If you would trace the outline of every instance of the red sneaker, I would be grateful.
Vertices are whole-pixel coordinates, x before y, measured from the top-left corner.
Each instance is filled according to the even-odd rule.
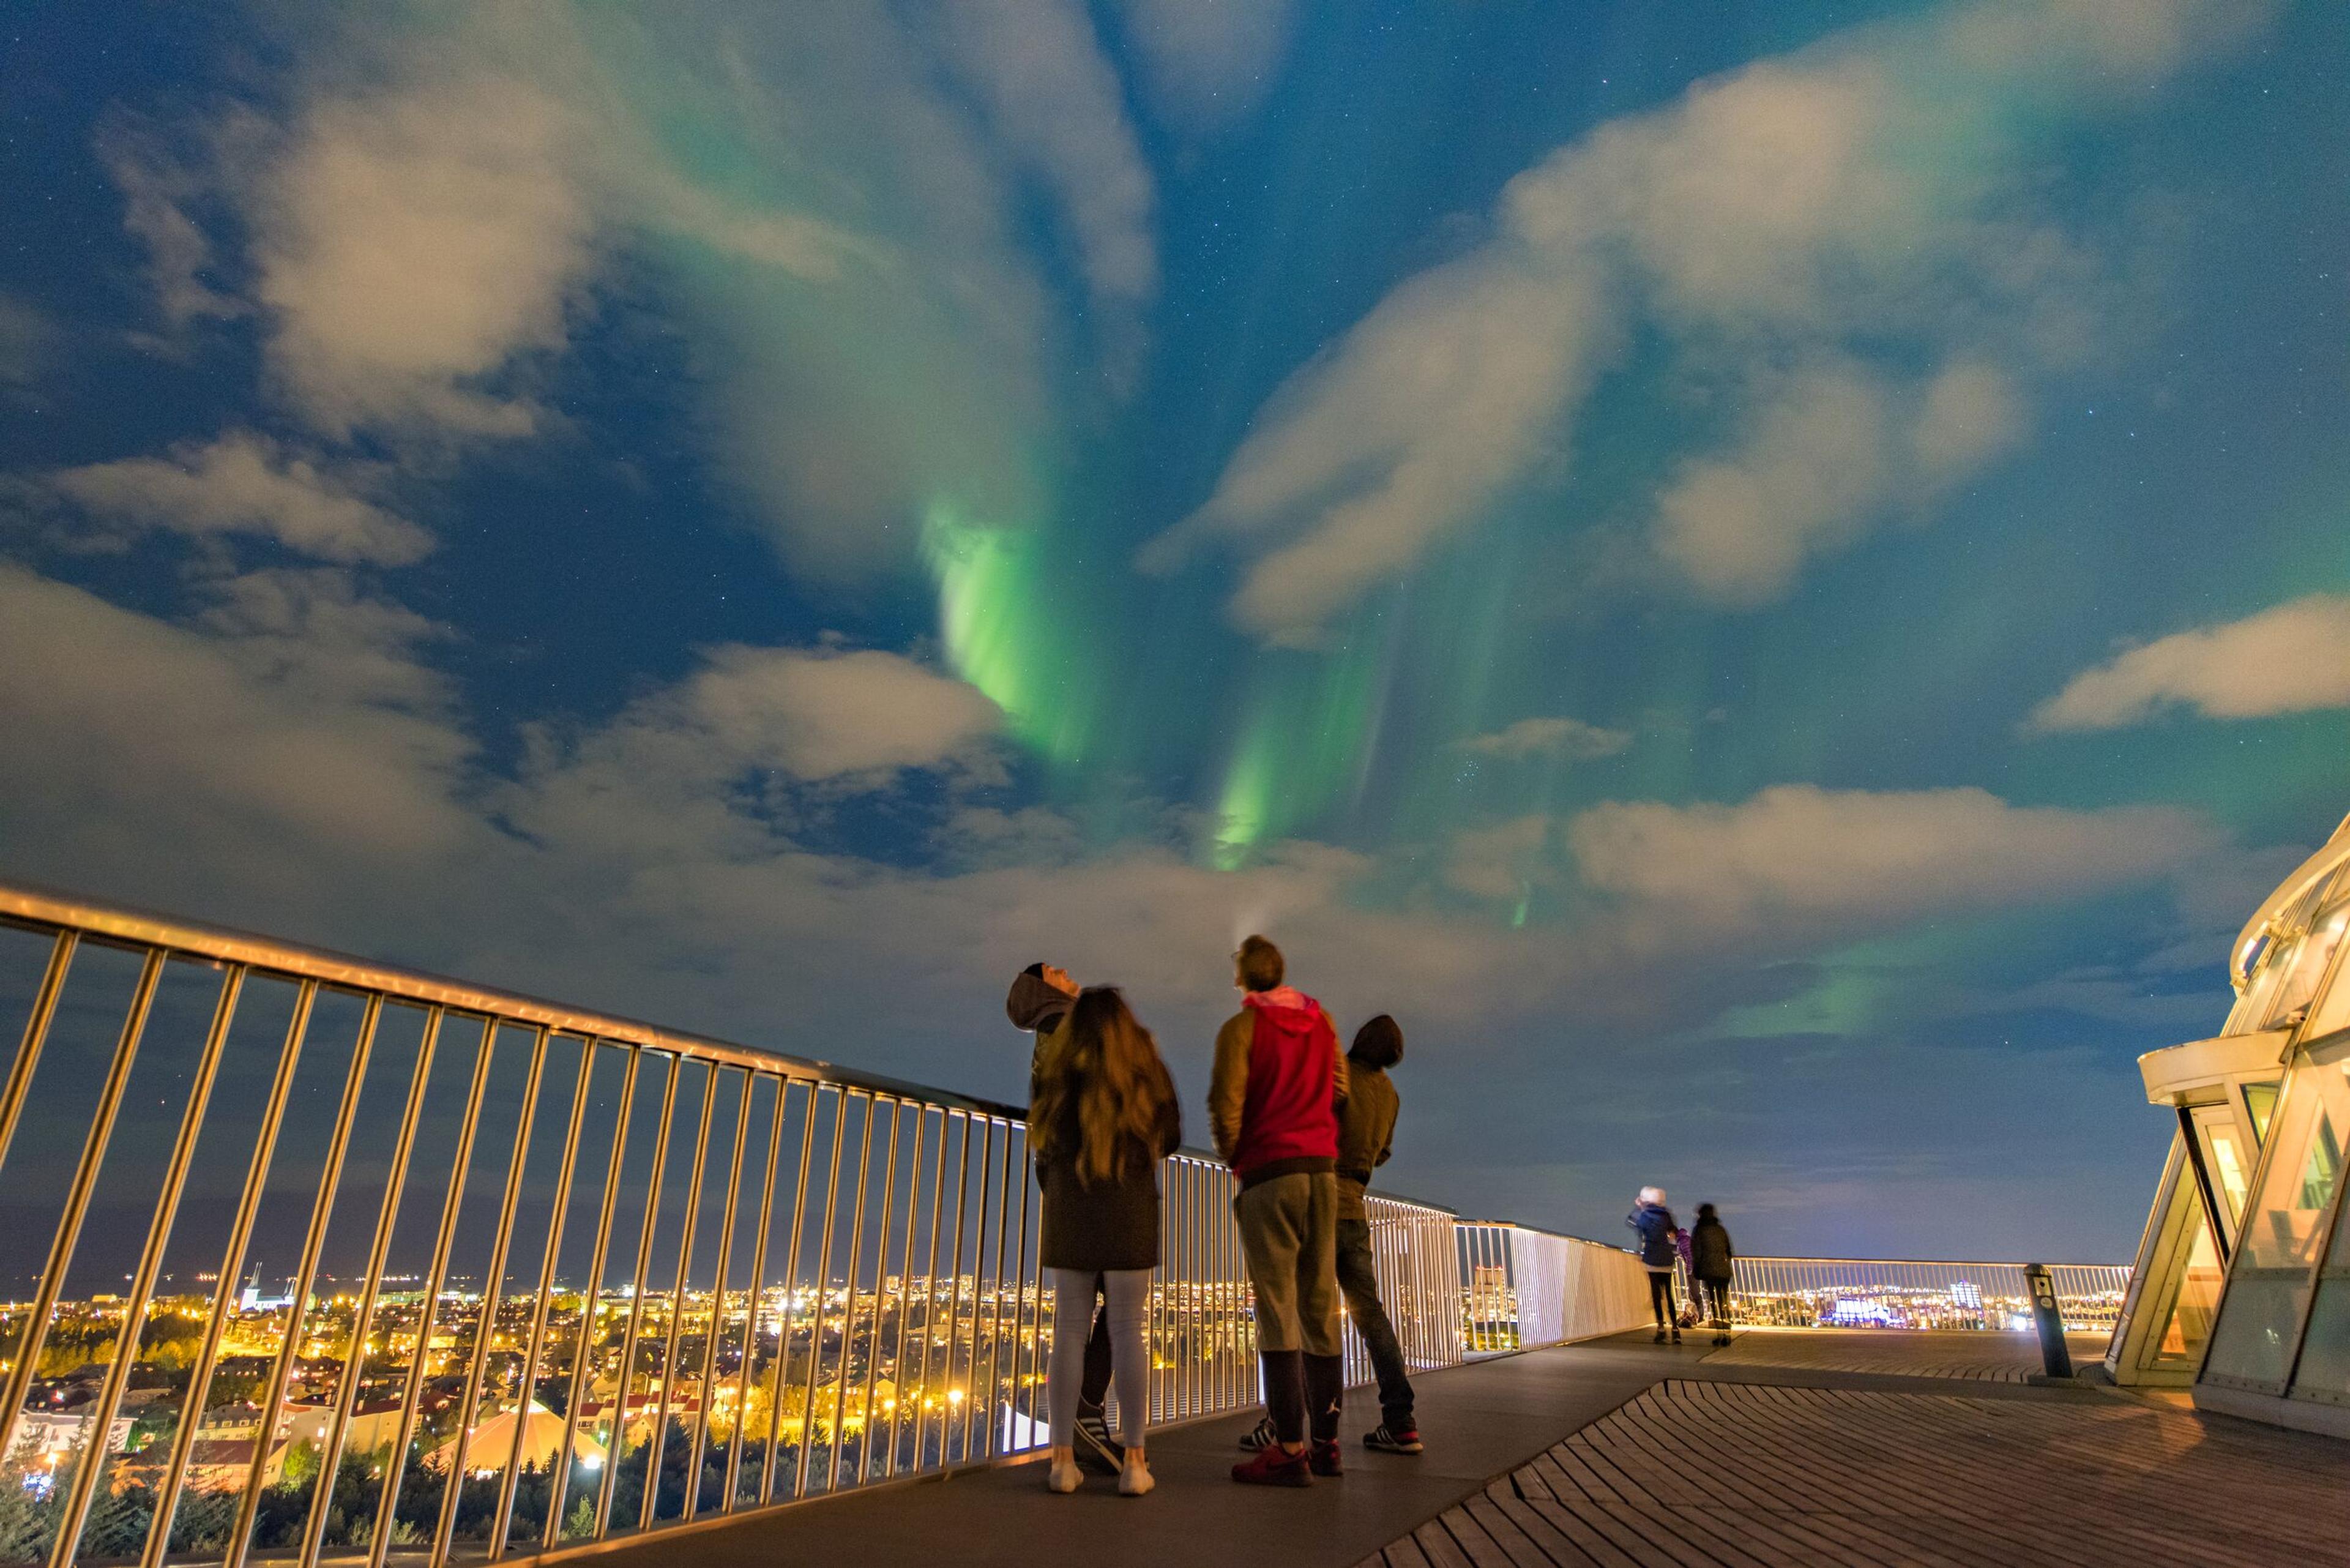
[[[1344,1469],[1338,1439],[1334,1438],[1313,1440],[1309,1443],[1308,1459],[1310,1470],[1316,1476],[1335,1478],[1343,1475]]]
[[[1293,1487],[1305,1487],[1312,1485],[1312,1475],[1306,1452],[1292,1453],[1275,1444],[1258,1452],[1249,1459],[1233,1466],[1232,1475],[1234,1481],[1245,1484]]]

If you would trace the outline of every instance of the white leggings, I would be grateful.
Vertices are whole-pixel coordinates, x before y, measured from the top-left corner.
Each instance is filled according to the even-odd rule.
[[[1142,1444],[1148,1418],[1148,1359],[1144,1330],[1148,1313],[1150,1270],[1107,1271],[1050,1270],[1055,1294],[1055,1314],[1047,1388],[1051,1441],[1057,1448],[1073,1444],[1087,1342],[1095,1314],[1097,1277],[1107,1302],[1118,1428],[1116,1440],[1128,1447]]]

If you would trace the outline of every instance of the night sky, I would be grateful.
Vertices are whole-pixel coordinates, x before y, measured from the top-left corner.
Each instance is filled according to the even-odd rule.
[[[1039,958],[1127,988],[1184,1088],[1192,1142],[1235,939],[1262,929],[1345,1028],[1390,1011],[1408,1034],[1395,1190],[1615,1241],[1638,1184],[1720,1203],[1742,1251],[2126,1261],[2174,1125],[2139,1089],[2136,1055],[2217,1031],[2235,927],[2350,805],[2350,6],[2230,0],[1482,4],[947,0],[931,5],[19,7],[0,57],[0,875],[162,908],[973,1093],[1021,1095],[1027,1047],[1000,1011],[1010,974]]]

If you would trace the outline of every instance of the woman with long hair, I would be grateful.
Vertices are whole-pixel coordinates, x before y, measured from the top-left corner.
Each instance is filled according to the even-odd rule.
[[[1181,1142],[1180,1114],[1173,1085],[1151,1037],[1113,986],[1084,990],[1055,1033],[1065,1035],[1054,1052],[1038,1054],[1056,1065],[1037,1083],[1028,1132],[1043,1189],[1040,1259],[1054,1285],[1055,1326],[1046,1382],[1052,1445],[1046,1484],[1054,1492],[1072,1492],[1082,1483],[1074,1447],[1087,1336],[1098,1293],[1107,1303],[1122,1459],[1118,1490],[1127,1496],[1141,1496],[1154,1486],[1144,1455],[1149,1361],[1144,1334],[1150,1274],[1160,1260],[1160,1213],[1157,1165]]]

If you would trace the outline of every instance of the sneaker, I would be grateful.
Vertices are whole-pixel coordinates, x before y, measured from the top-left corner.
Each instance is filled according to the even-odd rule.
[[[1307,1453],[1289,1453],[1276,1442],[1257,1451],[1253,1458],[1232,1467],[1232,1479],[1238,1483],[1300,1488],[1311,1486],[1313,1478]]]
[[[1046,1482],[1048,1490],[1061,1494],[1074,1493],[1082,1484],[1082,1471],[1075,1462],[1055,1462],[1049,1463]]]
[[[1245,1451],[1256,1453],[1277,1446],[1277,1433],[1272,1418],[1268,1416],[1260,1419],[1259,1423],[1239,1439],[1239,1447]]]
[[[1668,1335],[1665,1330],[1660,1328],[1656,1331],[1653,1339],[1653,1343],[1663,1344],[1667,1342]]]
[[[1363,1437],[1364,1446],[1370,1450],[1404,1455],[1418,1455],[1423,1451],[1423,1444],[1415,1428],[1407,1426],[1399,1428],[1390,1424],[1383,1424]]]
[[[1122,1496],[1138,1497],[1148,1493],[1155,1487],[1155,1479],[1148,1468],[1147,1463],[1139,1454],[1132,1455],[1121,1467],[1118,1490]]]
[[[1310,1470],[1316,1476],[1335,1478],[1343,1475],[1344,1469],[1340,1446],[1336,1437],[1326,1439],[1315,1439],[1309,1442],[1307,1456]]]
[[[1674,1329],[1670,1335],[1671,1344],[1678,1345],[1682,1344],[1682,1336],[1679,1329]]]
[[[1078,1415],[1074,1427],[1073,1444],[1078,1463],[1106,1474],[1116,1475],[1121,1473],[1124,1461],[1122,1447],[1108,1436],[1105,1417],[1097,1410]]]

